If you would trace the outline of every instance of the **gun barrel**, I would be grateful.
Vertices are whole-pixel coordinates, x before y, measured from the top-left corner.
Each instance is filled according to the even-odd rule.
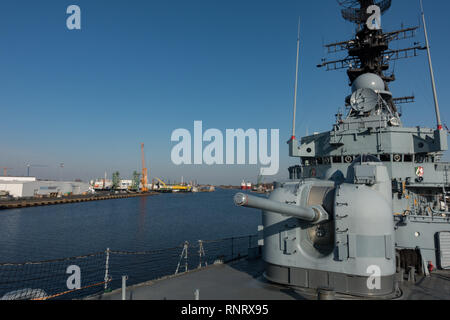
[[[291,205],[271,200],[244,194],[243,193],[239,193],[234,196],[234,201],[237,206],[240,206],[258,209],[273,212],[311,222],[317,221],[320,217],[320,213],[315,210],[311,207],[307,208],[304,207]]]

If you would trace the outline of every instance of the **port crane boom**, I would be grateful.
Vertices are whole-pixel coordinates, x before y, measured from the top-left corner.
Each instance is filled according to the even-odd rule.
[[[12,170],[13,168],[4,167],[0,167],[2,170],[3,168],[3,175],[6,176],[7,176],[7,170]]]
[[[158,180],[164,187],[165,188],[167,188],[167,186],[162,180],[157,177],[155,177],[157,181]]]
[[[141,151],[142,169],[142,176],[141,180],[142,186],[142,191],[144,192],[148,192],[148,171],[145,164],[144,147],[144,143],[141,143]]]

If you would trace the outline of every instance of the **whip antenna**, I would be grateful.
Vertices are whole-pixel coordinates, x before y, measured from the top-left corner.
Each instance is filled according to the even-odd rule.
[[[298,87],[298,79],[299,59],[300,39],[300,18],[299,16],[298,27],[297,48],[296,66],[295,87],[294,97],[293,124],[292,136],[292,140],[295,140],[296,128],[296,116]]]
[[[432,85],[434,100],[437,123],[437,127],[439,131],[443,129],[441,121],[439,106],[435,81],[433,69],[431,56],[429,42],[427,30],[425,16],[423,6],[423,1],[421,0],[420,1],[422,19],[424,30],[425,38],[426,42],[426,46],[428,57],[429,66]]]

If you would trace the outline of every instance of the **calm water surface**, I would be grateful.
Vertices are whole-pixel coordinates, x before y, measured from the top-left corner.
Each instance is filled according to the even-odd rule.
[[[164,194],[142,198],[121,199],[29,208],[0,211],[0,262],[12,262],[35,261],[81,255],[107,249],[131,251],[152,250],[177,246],[187,240],[192,242],[255,234],[261,221],[261,211],[236,207],[233,202],[233,197],[237,190],[219,190],[212,193]]]

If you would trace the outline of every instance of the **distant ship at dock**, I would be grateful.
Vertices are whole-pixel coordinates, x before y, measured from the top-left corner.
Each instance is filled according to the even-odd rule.
[[[243,180],[241,184],[241,190],[251,190],[252,188],[252,183],[250,182],[245,182],[245,180]]]

